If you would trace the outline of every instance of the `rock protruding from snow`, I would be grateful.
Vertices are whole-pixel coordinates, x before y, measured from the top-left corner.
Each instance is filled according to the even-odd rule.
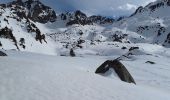
[[[135,50],[140,48],[138,47],[132,47],[128,50],[130,51]]]
[[[170,32],[167,36],[167,39],[165,41],[166,43],[170,43]]]
[[[0,52],[0,56],[7,56],[7,54],[1,51]]]
[[[17,41],[15,37],[12,32],[12,30],[7,27],[0,29],[0,38],[4,38],[12,40],[17,48],[18,50],[19,48],[17,44]]]
[[[71,57],[75,57],[76,56],[74,50],[72,49],[70,49],[70,55]]]
[[[99,69],[98,67],[95,73],[99,74],[103,74],[107,72],[107,70],[108,72],[110,68],[114,69],[114,70],[117,74],[121,80],[129,83],[133,83],[136,84],[135,81],[129,72],[123,64],[118,60],[112,60],[114,61],[110,60],[105,61],[100,67],[99,65]]]

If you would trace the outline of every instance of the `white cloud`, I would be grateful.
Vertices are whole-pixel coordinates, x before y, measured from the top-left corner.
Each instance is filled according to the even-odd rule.
[[[119,6],[118,9],[123,10],[129,10],[127,11],[137,9],[137,6],[132,4],[126,3],[128,4],[122,5],[124,6]]]

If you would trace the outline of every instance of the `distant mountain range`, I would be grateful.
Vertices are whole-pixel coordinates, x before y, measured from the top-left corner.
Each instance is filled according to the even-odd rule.
[[[38,52],[40,53],[55,54],[66,55],[70,49],[78,50],[92,50],[98,52],[100,45],[105,46],[109,46],[113,45],[121,48],[123,46],[128,47],[129,44],[134,45],[137,43],[158,44],[166,47],[170,47],[170,16],[169,12],[170,8],[170,0],[158,0],[155,2],[153,2],[144,7],[139,7],[131,16],[127,17],[120,17],[119,19],[115,19],[102,16],[95,15],[91,16],[87,16],[86,14],[79,10],[74,12],[70,12],[58,14],[51,8],[42,3],[38,0],[15,0],[17,1],[10,2],[6,4],[0,4],[0,49],[14,49],[24,51]],[[96,47],[94,50],[94,45]]]

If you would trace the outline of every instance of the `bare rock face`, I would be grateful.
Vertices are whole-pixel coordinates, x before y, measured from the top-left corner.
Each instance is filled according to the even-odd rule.
[[[100,24],[112,24],[115,20],[114,19],[101,16],[95,16],[97,15],[89,16],[89,17],[84,13],[79,10],[76,11],[72,13],[67,12],[69,13],[62,13],[60,16],[62,20],[67,20],[69,21],[65,24],[68,26],[76,24],[83,25],[91,25],[95,23]]]
[[[7,54],[1,51],[0,52],[0,56],[7,56]]]
[[[12,32],[12,30],[7,27],[0,29],[0,38],[4,38],[12,40],[19,51],[19,48],[17,44],[17,41]]]
[[[141,5],[139,8],[138,6],[138,9],[129,17],[131,17],[137,14],[142,12],[143,8]]]
[[[101,24],[112,24],[115,20],[114,19],[101,16],[100,16],[92,15],[94,16],[90,16],[89,19],[90,20],[92,21],[90,22]]]
[[[43,5],[40,1],[36,0],[29,0],[25,2],[25,4],[27,8],[29,11],[28,17],[33,20],[33,21],[42,23],[53,22],[56,20],[56,15],[55,11],[50,8],[50,7]]]
[[[71,18],[69,22],[68,21],[66,25],[68,26],[76,24],[85,25],[89,25],[93,23],[87,18],[89,17],[85,16],[87,15],[82,12],[78,10],[73,13],[75,14],[70,15]]]
[[[170,45],[170,32],[167,36],[167,40],[166,38],[165,43],[169,43]]]
[[[99,69],[98,67],[95,73],[98,74],[103,74],[107,72],[107,70],[108,72],[110,68],[114,69],[114,70],[121,80],[128,83],[132,83],[136,84],[135,81],[129,72],[123,64],[118,60],[109,60],[105,61],[100,67],[99,65]]]
[[[14,1],[10,3],[6,6],[11,7],[12,7],[15,12],[16,10],[17,15],[21,18],[23,17],[27,19],[29,18],[30,19],[35,22],[44,23],[50,22],[54,22],[55,21],[57,17],[55,11],[51,8],[47,6],[45,6],[42,2],[41,4],[40,0],[27,0],[23,1],[21,0],[18,0]]]
[[[164,6],[164,2],[161,2],[154,5],[151,5],[149,8],[152,12],[156,10],[154,9],[160,8],[158,7]]]

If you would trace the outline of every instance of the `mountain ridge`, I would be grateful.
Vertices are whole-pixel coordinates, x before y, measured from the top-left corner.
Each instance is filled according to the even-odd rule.
[[[139,7],[132,15],[128,17],[120,18],[118,20],[101,16],[92,15],[94,16],[88,16],[84,13],[79,10],[71,13],[70,12],[66,13],[62,13],[58,15],[49,7],[43,4],[38,0],[27,0],[23,2],[22,0],[18,0],[7,4],[8,5],[1,4],[1,8],[4,10],[1,10],[1,29],[7,28],[12,30],[13,36],[17,38],[15,44],[18,50],[23,50],[31,50],[33,44],[38,44],[38,47],[45,47],[47,50],[50,44],[51,50],[55,52],[59,53],[59,55],[63,55],[63,53],[69,52],[69,49],[73,49],[78,51],[81,50],[90,50],[95,47],[93,52],[100,53],[97,49],[99,45],[105,45],[110,48],[118,46],[121,50],[123,44],[126,47],[136,45],[136,43],[145,43],[163,45],[161,46],[169,47],[170,38],[169,35],[170,28],[169,27],[168,20],[170,15],[166,13],[166,18],[162,12],[165,9],[169,9],[168,1],[159,0],[151,3],[144,7]],[[12,47],[8,48],[3,45],[8,42],[3,42],[4,40],[11,42],[10,38],[6,38],[0,37],[3,39],[1,48],[8,49],[16,49]],[[31,38],[35,41],[28,43],[29,39],[23,34],[31,35]],[[18,42],[23,39],[22,38],[26,41],[27,45],[24,45]],[[17,30],[14,26],[18,26]],[[35,46],[33,51],[36,51]],[[15,28],[17,31],[13,32]],[[45,52],[42,48],[41,51]],[[115,45],[109,45],[113,43]],[[20,37],[19,33],[22,34]]]

